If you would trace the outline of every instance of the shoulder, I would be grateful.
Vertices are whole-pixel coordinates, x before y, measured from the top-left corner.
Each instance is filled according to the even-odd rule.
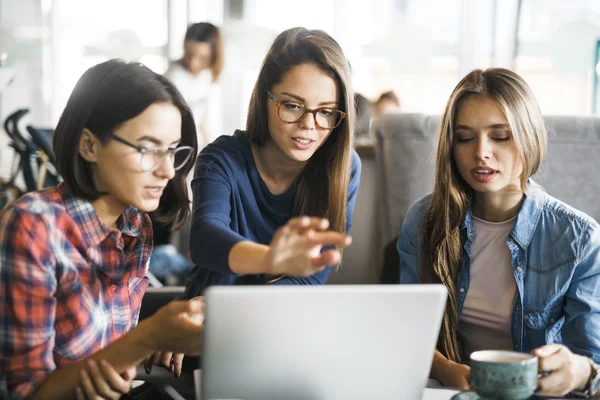
[[[238,130],[232,135],[222,135],[212,142],[203,148],[199,155],[199,161],[205,163],[216,160],[227,160],[235,163],[239,163],[246,160],[250,151],[250,145],[243,131]]]
[[[585,213],[542,191],[539,195],[543,197],[541,216],[540,221],[544,229],[554,228],[557,235],[571,232],[575,234],[591,230],[599,230],[599,224],[592,217]]]
[[[66,229],[74,223],[68,213],[61,195],[55,188],[26,194],[6,207],[0,214],[0,246],[7,251],[17,251],[16,248],[25,248],[33,246],[32,240],[35,241],[37,247],[54,237],[56,230]]]
[[[251,164],[251,151],[250,146],[244,131],[237,130],[233,135],[225,135],[221,136],[214,141],[203,148],[198,157],[196,164],[196,173],[204,172],[219,171],[229,174],[235,174],[248,169]]]
[[[405,223],[407,220],[412,223],[415,222],[419,222],[419,226],[423,221],[431,200],[431,194],[427,194],[414,202],[409,208],[405,217]]]
[[[533,241],[546,248],[561,248],[565,253],[568,249],[572,249],[575,257],[579,257],[584,246],[600,247],[600,226],[597,221],[585,213],[559,200],[544,192],[535,193],[541,204],[540,216],[536,226]]]
[[[39,191],[27,193],[7,206],[0,215],[0,221],[4,221],[8,219],[15,218],[24,215],[32,215],[52,217],[66,213],[66,207],[62,196],[57,188],[50,188]]]
[[[350,178],[349,185],[349,191],[353,191],[357,190],[360,180],[362,164],[359,156],[355,150],[352,151],[351,164]]]
[[[351,178],[353,178],[356,176],[360,176],[362,165],[360,157],[354,148],[352,151],[351,172]]]
[[[431,198],[431,194],[427,194],[414,202],[409,208],[404,218],[401,230],[401,234],[408,234],[413,235],[417,233],[421,225],[422,225],[430,203]]]

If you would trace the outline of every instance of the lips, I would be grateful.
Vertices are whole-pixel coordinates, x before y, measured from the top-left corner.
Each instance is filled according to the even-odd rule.
[[[309,144],[315,141],[307,138],[298,137],[294,137],[291,139],[301,144]]]
[[[146,190],[145,191],[150,198],[159,198],[161,197],[164,190],[165,186],[147,186],[143,188]]]
[[[316,141],[308,138],[298,137],[291,137],[291,142],[296,149],[301,150],[306,150],[310,148],[315,142]]]
[[[489,182],[494,179],[498,172],[498,171],[492,168],[485,166],[481,166],[473,169],[471,171],[472,176],[478,181],[481,182]]]

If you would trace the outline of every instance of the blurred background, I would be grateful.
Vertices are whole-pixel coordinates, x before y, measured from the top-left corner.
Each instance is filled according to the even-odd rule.
[[[227,134],[244,127],[248,102],[261,62],[273,38],[284,29],[296,26],[321,29],[329,33],[340,43],[352,65],[355,90],[373,101],[383,92],[393,90],[400,100],[401,112],[441,113],[452,89],[459,79],[472,69],[499,66],[510,68],[521,74],[532,87],[544,114],[585,115],[598,113],[599,72],[600,0],[371,0],[304,0],[300,1],[256,0],[0,0],[0,60],[4,73],[1,78],[11,82],[0,93],[0,121],[18,108],[30,108],[26,123],[50,128],[54,127],[77,80],[86,69],[99,62],[112,58],[140,61],[159,73],[165,73],[170,62],[182,57],[184,36],[188,24],[201,21],[211,22],[221,28],[224,46],[224,69],[218,81],[222,92],[222,133]],[[6,168],[11,155],[6,134],[0,137],[0,168]]]

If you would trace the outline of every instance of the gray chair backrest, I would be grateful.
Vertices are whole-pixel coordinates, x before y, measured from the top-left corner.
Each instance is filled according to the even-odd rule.
[[[434,178],[435,152],[440,121],[440,117],[421,114],[395,114],[390,113],[383,116],[374,121],[372,129],[375,140],[377,171],[377,193],[379,197],[379,214],[381,245],[384,246],[399,234],[402,223],[410,205],[419,198],[432,190]]]
[[[547,116],[545,120],[548,131],[548,153],[545,161],[538,172],[533,178],[544,187],[547,193],[584,212],[592,217],[597,221],[600,221],[600,177],[598,176],[600,167],[600,117]]]
[[[399,234],[406,212],[412,203],[432,190],[434,177],[435,153],[439,131],[440,117],[421,114],[388,114],[373,122],[372,130],[376,141],[377,163],[377,193],[380,205],[379,216],[382,246],[386,244]],[[540,169],[533,179],[542,185],[549,194],[590,215],[596,220],[600,220],[600,179],[597,174],[600,164],[600,118],[595,117],[546,116],[545,120],[548,130],[549,145],[547,157]]]

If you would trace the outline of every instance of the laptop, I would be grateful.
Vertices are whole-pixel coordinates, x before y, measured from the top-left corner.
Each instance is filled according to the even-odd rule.
[[[294,400],[377,400],[420,399],[427,382],[447,297],[447,291],[443,285],[328,285],[324,286],[257,286],[213,286],[206,291],[206,318],[203,347],[201,399]]]

